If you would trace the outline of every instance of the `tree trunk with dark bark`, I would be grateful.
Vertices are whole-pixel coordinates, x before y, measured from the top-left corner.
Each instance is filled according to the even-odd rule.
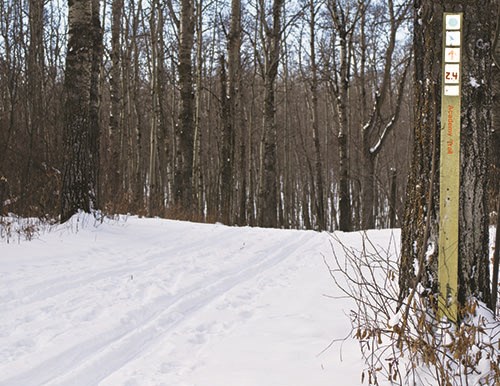
[[[237,173],[238,179],[236,183],[237,187],[237,193],[234,199],[236,204],[235,209],[236,222],[240,225],[246,224],[247,190],[247,137],[245,129],[241,99],[242,92],[241,87],[241,36],[242,32],[241,21],[241,0],[231,0],[231,19],[227,45],[228,67],[228,90],[230,114],[234,141],[239,137],[239,153]],[[235,152],[236,146],[236,141],[233,145]],[[237,158],[235,155],[234,161],[235,163]]]
[[[231,19],[227,45],[228,69],[228,91],[230,114],[230,121],[232,126],[233,148],[233,163],[238,160],[237,172],[235,175],[238,181],[235,181],[236,193],[234,197],[235,207],[235,219],[238,224],[242,225],[246,223],[247,189],[247,156],[246,137],[241,100],[241,36],[242,32],[241,21],[241,0],[231,0]],[[236,138],[239,138],[239,158],[234,154],[236,150]]]
[[[220,70],[221,92],[220,96],[221,104],[221,119],[222,131],[220,161],[220,214],[220,220],[227,225],[231,224],[231,202],[233,189],[233,185],[234,139],[234,133],[233,129],[230,104],[231,102],[228,97],[227,88],[227,78],[226,65],[224,55],[220,56]]]
[[[91,181],[93,186],[94,204],[94,208],[99,208],[101,203],[101,161],[100,154],[101,116],[100,112],[101,104],[101,96],[100,83],[103,54],[103,30],[101,25],[100,10],[100,0],[92,0],[92,48],[89,110],[90,134],[89,138],[90,148],[89,152]]]
[[[281,27],[281,19],[283,4],[283,0],[274,0],[272,12],[272,26],[269,26],[264,19],[265,39],[265,44],[267,51],[265,52],[264,79],[263,124],[263,132],[261,146],[261,156],[260,177],[259,200],[258,210],[259,216],[259,225],[263,227],[277,227],[278,223],[278,203],[277,172],[277,138],[275,96],[275,83],[278,72],[281,38],[282,34]],[[260,12],[264,12],[263,8]]]
[[[44,49],[43,40],[44,22],[43,18],[44,6],[44,2],[35,0],[29,0],[29,27],[30,35],[27,62],[27,79],[29,91],[27,103],[28,103],[28,122],[27,126],[28,134],[28,145],[26,166],[22,178],[22,194],[26,207],[30,207],[36,204],[34,200],[42,198],[33,194],[32,190],[37,188],[33,181],[39,180],[38,176],[33,175],[34,163],[47,162],[48,155],[40,144],[47,143],[47,138],[44,138],[45,134],[45,111],[44,107],[45,103],[44,94]]]
[[[311,84],[311,117],[312,135],[314,144],[315,162],[315,190],[315,209],[317,228],[319,230],[326,230],[326,219],[324,193],[323,165],[321,152],[319,128],[318,105],[318,68],[316,60],[316,44],[315,40],[316,18],[317,11],[314,0],[310,0],[309,6],[310,10],[310,60],[312,77]]]
[[[122,67],[121,44],[120,38],[122,30],[121,26],[124,3],[124,0],[113,0],[112,5],[111,36],[111,45],[110,58],[111,62],[110,91],[110,100],[111,104],[109,122],[109,148],[107,149],[109,156],[109,163],[107,191],[109,194],[109,199],[115,200],[121,196],[122,191],[120,186],[122,178],[121,173],[120,152],[121,148],[120,143],[120,137],[122,129]]]
[[[389,228],[396,228],[396,219],[397,197],[397,171],[395,168],[391,168],[389,177],[390,181],[390,186],[389,209]]]
[[[195,25],[194,12],[194,0],[181,0],[180,5],[180,16],[178,73],[179,77],[180,97],[180,106],[178,126],[176,128],[176,160],[174,176],[174,200],[178,210],[183,212],[183,216],[190,217],[194,209],[193,202],[193,180],[192,182],[193,168],[194,134],[194,97],[193,82],[192,61],[191,56],[194,43],[194,29]]]
[[[496,23],[493,25],[494,29],[492,40],[492,54],[493,58],[492,75],[492,124],[490,148],[491,154],[491,165],[492,163],[490,178],[493,186],[491,186],[493,200],[497,197],[500,201],[500,151],[497,150],[500,149],[500,2],[496,1],[496,9],[491,12],[496,18]]]
[[[441,91],[442,24],[443,12],[463,12],[462,79],[462,109],[460,159],[459,241],[458,302],[463,305],[471,295],[489,304],[490,290],[488,248],[487,180],[488,156],[488,136],[491,126],[491,114],[489,108],[491,100],[490,72],[491,60],[491,27],[490,1],[448,1],[443,4],[428,0],[415,0],[416,17],[414,42],[415,58],[415,117],[413,158],[408,183],[405,212],[402,229],[402,244],[400,270],[400,301],[415,284],[415,259],[425,263],[422,279],[423,285],[433,293],[438,292],[437,274],[437,252],[429,253],[429,251],[438,251],[439,205],[439,135],[441,124],[439,119]],[[430,227],[424,226],[429,215]],[[431,187],[431,180],[436,183]]]
[[[96,101],[98,97],[96,77],[99,73],[99,67],[95,63],[100,61],[97,54],[99,43],[99,33],[95,24],[95,19],[99,20],[99,0],[74,0],[69,2],[68,17],[68,47],[66,59],[66,67],[64,87],[65,97],[64,114],[65,130],[64,135],[65,141],[64,168],[61,195],[61,221],[64,222],[80,209],[88,212],[97,207],[97,179],[98,151],[97,146],[99,129],[95,120],[95,111]]]

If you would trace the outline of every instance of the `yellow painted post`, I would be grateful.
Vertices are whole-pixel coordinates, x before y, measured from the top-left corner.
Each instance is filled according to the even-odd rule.
[[[462,13],[443,13],[443,50],[441,116],[440,167],[440,202],[438,279],[440,288],[439,305],[440,317],[446,316],[449,320],[456,322],[457,318],[458,257],[458,241],[460,171],[460,130],[461,86]]]

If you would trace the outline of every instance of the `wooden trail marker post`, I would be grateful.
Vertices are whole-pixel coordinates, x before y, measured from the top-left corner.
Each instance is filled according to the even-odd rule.
[[[458,253],[458,244],[459,236],[458,231],[459,209],[460,169],[460,140],[461,82],[462,18],[462,13],[443,13],[443,49],[442,72],[441,122],[440,141],[440,200],[439,207],[440,219],[439,227],[438,276],[440,292],[439,299],[439,318],[445,316],[451,321],[457,322]]]

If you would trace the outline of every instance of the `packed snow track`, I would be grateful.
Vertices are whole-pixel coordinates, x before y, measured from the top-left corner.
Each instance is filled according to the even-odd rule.
[[[263,386],[326,385],[342,377],[348,385],[359,382],[360,362],[353,342],[347,342],[342,359],[339,345],[318,355],[334,339],[342,338],[349,333],[348,302],[339,303],[323,294],[335,296],[336,292],[322,259],[331,252],[332,237],[326,233],[231,227],[132,217],[98,223],[90,216],[80,215],[29,242],[0,242],[0,386],[77,385],[162,385],[175,386],[200,385],[213,386],[236,385]]]

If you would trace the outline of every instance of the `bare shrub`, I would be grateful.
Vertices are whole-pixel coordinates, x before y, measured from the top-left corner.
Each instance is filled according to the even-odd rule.
[[[46,219],[32,218],[24,218],[15,216],[11,214],[8,216],[0,216],[0,240],[8,243],[13,242],[30,241],[38,237],[42,228],[45,228],[51,224]]]
[[[393,235],[386,249],[373,244],[366,234],[362,234],[362,246],[360,250],[344,245],[334,234],[332,244],[333,261],[325,260],[334,281],[346,296],[354,300],[356,307],[350,311],[353,338],[358,340],[366,366],[362,374],[362,380],[369,385],[438,385],[442,386],[483,385],[500,385],[500,341],[500,325],[491,311],[475,299],[471,299],[461,313],[464,317],[458,325],[437,318],[437,296],[417,283],[414,296],[398,306],[398,249]]]

